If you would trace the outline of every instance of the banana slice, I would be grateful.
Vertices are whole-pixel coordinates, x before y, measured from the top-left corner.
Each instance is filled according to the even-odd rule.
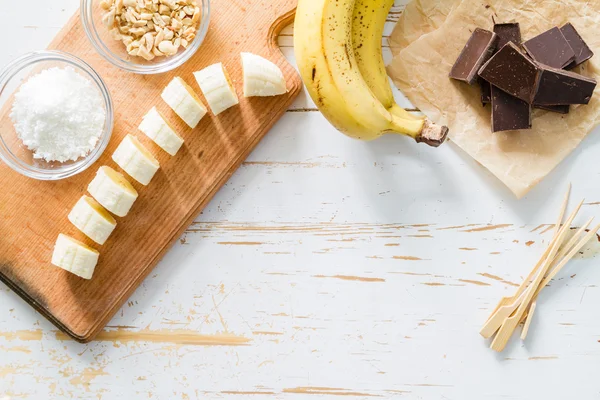
[[[217,115],[235,105],[239,104],[238,98],[229,76],[225,68],[221,62],[207,67],[200,71],[193,73],[214,115]]]
[[[114,153],[112,159],[128,174],[137,181],[143,185],[148,185],[160,166],[158,161],[154,157],[143,145],[138,139],[131,135],[127,135],[123,140]]]
[[[261,96],[259,97],[271,96],[275,96],[287,93],[286,81],[280,68],[270,61],[260,56],[251,53],[241,52],[244,81],[244,96],[247,97]]]
[[[103,165],[98,171],[96,176],[88,186],[88,191],[96,200],[100,204],[109,211],[120,217],[125,217],[128,213],[138,196],[138,194],[134,187],[128,182],[124,176],[111,168]]]
[[[112,233],[117,224],[114,218],[97,202],[93,198],[83,195],[76,204],[68,216],[69,221],[88,237],[98,244],[103,245]]]
[[[186,124],[192,128],[196,127],[201,119],[206,115],[207,110],[191,87],[184,82],[180,77],[175,77],[164,90],[161,95],[163,99]]]
[[[55,245],[51,262],[52,264],[87,280],[91,279],[99,258],[99,252],[89,247],[83,243],[63,234],[59,234],[58,238]]]
[[[143,118],[142,122],[138,128],[151,139],[160,147],[165,151],[172,156],[175,156],[185,141],[177,134],[174,129],[154,106]]]

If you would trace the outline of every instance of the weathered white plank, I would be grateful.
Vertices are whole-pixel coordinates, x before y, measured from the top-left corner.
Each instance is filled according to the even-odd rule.
[[[542,294],[526,346],[514,341],[503,355],[493,354],[476,332],[499,297],[511,293],[542,251],[551,234],[543,224],[553,222],[566,182],[574,182],[574,198],[588,197],[581,218],[599,213],[600,191],[595,183],[600,173],[595,154],[599,144],[596,134],[523,201],[515,201],[507,190],[451,144],[435,151],[394,136],[371,143],[356,142],[334,131],[305,96],[300,98],[113,320],[97,342],[84,346],[68,340],[5,287],[0,286],[0,397],[22,398],[135,399],[246,398],[250,399],[353,398],[400,398],[495,399],[570,398],[575,387],[579,398],[597,398],[600,388],[590,375],[600,356],[598,311],[600,272],[594,267],[600,244],[595,242]],[[31,16],[35,29],[14,25],[15,36],[28,38],[20,43],[8,41],[0,65],[17,55],[43,46],[77,7],[76,0],[62,0]],[[293,60],[291,37],[283,37],[283,52]],[[3,10],[13,16],[18,10],[7,6]]]

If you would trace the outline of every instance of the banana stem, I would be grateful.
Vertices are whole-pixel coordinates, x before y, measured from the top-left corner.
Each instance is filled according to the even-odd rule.
[[[392,123],[391,132],[402,134],[414,138],[417,143],[424,143],[432,147],[439,147],[446,139],[449,131],[447,127],[435,124],[428,119],[409,120],[397,117],[398,116],[392,114]]]
[[[437,125],[432,122],[428,119],[426,119],[423,129],[419,137],[416,138],[418,143],[424,143],[430,146],[434,147],[438,147],[443,144],[447,137],[449,131],[448,127],[444,126]]]

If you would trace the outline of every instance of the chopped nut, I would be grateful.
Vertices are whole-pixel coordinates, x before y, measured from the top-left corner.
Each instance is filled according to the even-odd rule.
[[[199,7],[195,7],[195,10],[192,18],[192,22],[195,24],[197,24],[200,19],[200,11]]]
[[[113,2],[110,0],[102,0],[100,3],[101,8],[103,8],[105,10],[109,10],[111,7]]]
[[[132,36],[127,35],[123,35],[122,34],[121,39],[126,46],[129,46],[133,41],[134,40]]]
[[[146,30],[142,27],[138,27],[136,28],[132,28],[129,33],[133,34],[135,36],[141,36],[145,34],[146,32]]]
[[[148,51],[151,51],[154,46],[154,37],[151,32],[147,33],[143,36],[143,38],[145,43],[145,47],[146,47]]]
[[[114,26],[115,14],[114,10],[112,10],[110,11],[104,15],[102,21],[104,25],[108,28],[112,28]]]
[[[176,30],[180,29],[183,25],[180,21],[176,19],[172,19],[171,22],[171,27]]]
[[[134,28],[143,27],[147,25],[147,21],[145,20],[141,20],[137,21],[133,24]]]
[[[181,21],[183,26],[189,26],[193,25],[193,22],[191,18],[185,18]]]
[[[165,54],[159,51],[157,47],[154,47],[152,51],[153,54],[158,57],[165,56]]]
[[[181,46],[185,48],[187,48],[189,42],[185,39],[181,39]]]
[[[146,47],[140,47],[138,51],[138,56],[142,57],[147,60],[150,61],[154,59],[155,57],[155,55],[149,51]]]
[[[171,9],[167,6],[163,4],[162,3],[159,7],[159,13],[162,15],[170,15],[171,11]]]
[[[166,55],[172,55],[176,54],[177,50],[175,47],[172,42],[164,40],[165,41],[160,42],[158,46],[159,50]]]
[[[164,32],[164,39],[162,40],[167,40],[171,41],[173,39],[174,35],[173,31],[172,31],[169,29],[165,29]]]
[[[164,5],[168,6],[171,10],[173,10],[177,7],[175,3],[176,2],[174,2],[170,0],[160,0],[160,2]]]
[[[135,0],[123,0],[123,5],[126,7],[136,7],[137,5],[137,1]]]
[[[165,31],[166,30],[158,28],[160,29],[157,33],[154,39],[155,39],[155,47],[161,42],[164,40],[165,35]]]

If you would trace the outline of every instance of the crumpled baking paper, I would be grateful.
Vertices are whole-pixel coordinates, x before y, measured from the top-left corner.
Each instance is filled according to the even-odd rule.
[[[461,0],[414,0],[407,5],[394,29],[393,33],[390,38],[390,47],[394,56],[413,42],[420,38],[421,36],[437,29],[445,22],[449,14],[455,6],[459,4]]]
[[[600,1],[576,0],[551,1],[543,0],[500,0],[496,1],[466,0],[421,0],[408,4],[408,10],[391,37],[396,55],[387,70],[397,86],[411,102],[435,122],[449,126],[451,140],[501,180],[519,199],[546,176],[579,145],[600,121],[600,96],[597,89],[589,105],[572,106],[570,114],[563,115],[540,110],[534,110],[532,130],[491,133],[490,105],[484,108],[481,103],[479,85],[471,86],[449,79],[448,73],[474,29],[480,27],[492,31],[494,23],[520,22],[524,41],[553,27],[571,22],[597,56],[574,71],[599,80],[600,54],[600,36],[596,33],[600,22]],[[402,38],[409,26],[416,30],[408,36],[412,42]],[[435,18],[425,15],[431,10],[435,10]],[[445,21],[441,22],[444,12],[448,12]]]

